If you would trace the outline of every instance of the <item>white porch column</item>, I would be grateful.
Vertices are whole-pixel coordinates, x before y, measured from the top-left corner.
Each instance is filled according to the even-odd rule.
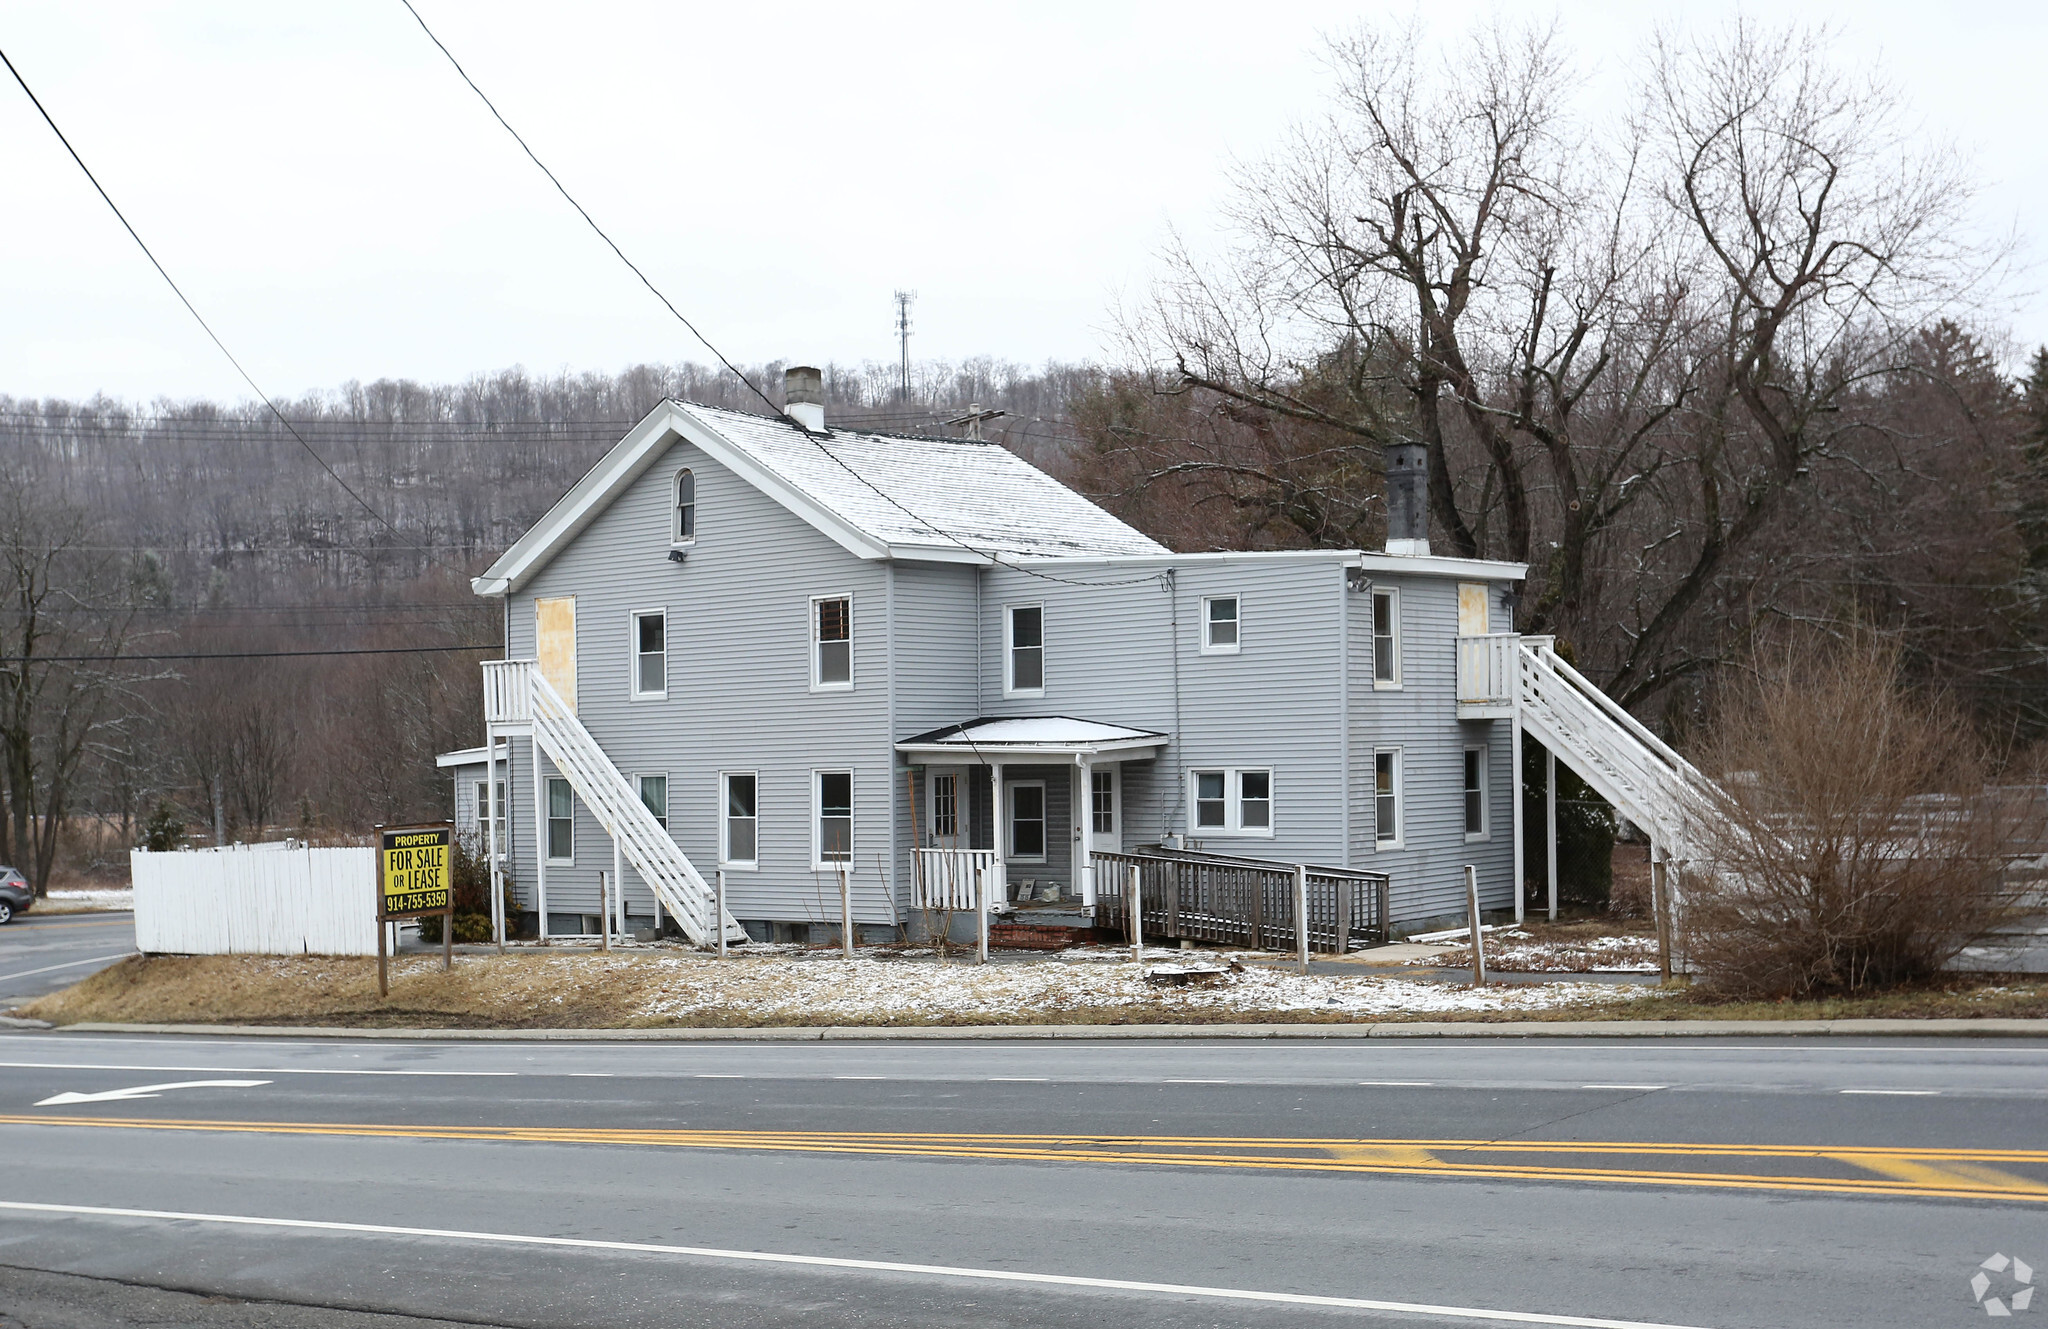
[[[990,765],[992,797],[992,843],[993,859],[988,897],[991,903],[1008,901],[1007,871],[1006,860],[1007,806],[1004,785],[1004,764],[993,761]]]
[[[486,737],[487,769],[486,794],[487,808],[485,849],[490,867],[491,913],[496,944],[501,952],[504,948],[506,930],[503,904],[502,871],[503,864],[499,853],[501,812],[498,797],[498,763],[496,753],[496,737],[494,727],[487,722],[485,731]]]
[[[1523,836],[1524,808],[1522,765],[1523,730],[1521,700],[1521,682],[1518,669],[1511,674],[1510,683],[1514,700],[1511,721],[1511,780],[1512,804],[1513,917],[1516,924],[1524,922],[1524,896],[1525,850]]]
[[[1093,761],[1089,756],[1077,757],[1079,788],[1074,819],[1076,830],[1076,881],[1084,907],[1092,910],[1096,903],[1096,881],[1092,865],[1093,781]]]
[[[541,767],[542,754],[536,733],[530,744],[535,792],[536,824],[536,852],[535,895],[538,918],[537,938],[544,943],[548,940],[548,922],[546,884],[546,869],[548,824],[546,800],[546,784]]]
[[[1558,868],[1559,854],[1557,826],[1557,764],[1554,751],[1546,747],[1546,838],[1548,894],[1547,903],[1549,920],[1555,922],[1558,910],[1559,894]]]

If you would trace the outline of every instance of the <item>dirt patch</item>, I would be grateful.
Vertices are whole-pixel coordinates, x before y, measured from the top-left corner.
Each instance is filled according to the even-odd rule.
[[[378,999],[373,960],[311,957],[134,957],[17,1012],[56,1023],[206,1023],[387,1028],[418,1027],[491,1029],[836,1026],[912,1027],[1035,1024],[1341,1023],[1419,1020],[1808,1019],[1866,1016],[2048,1016],[2048,981],[1971,984],[1850,1001],[1727,1005],[1689,999],[1682,990],[1567,982],[1483,988],[1392,977],[1301,975],[1278,966],[1250,965],[1218,986],[1161,990],[1145,982],[1146,966],[1123,961],[1055,959],[982,968],[864,955],[852,960],[776,956],[723,961],[671,950],[644,953],[458,956],[452,973],[440,970],[438,958],[408,957],[393,962],[391,997]]]

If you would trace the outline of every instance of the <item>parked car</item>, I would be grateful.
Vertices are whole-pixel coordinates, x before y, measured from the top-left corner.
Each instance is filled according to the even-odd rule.
[[[24,875],[13,867],[0,866],[0,924],[6,924],[18,913],[28,910],[33,902],[34,893]]]

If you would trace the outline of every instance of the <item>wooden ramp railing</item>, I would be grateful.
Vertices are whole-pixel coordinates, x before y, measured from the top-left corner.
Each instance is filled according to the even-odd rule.
[[[1090,858],[1097,871],[1097,910],[1101,925],[1129,931],[1127,882],[1134,867],[1140,876],[1143,936],[1148,940],[1194,940],[1255,949],[1292,950],[1298,945],[1295,917],[1296,866],[1289,863],[1159,849],[1133,853],[1094,852]],[[1309,866],[1306,887],[1309,946],[1315,952],[1337,954],[1388,941],[1389,878],[1385,874]]]

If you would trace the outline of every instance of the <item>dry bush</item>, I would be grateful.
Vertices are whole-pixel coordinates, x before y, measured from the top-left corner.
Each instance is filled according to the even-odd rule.
[[[1684,873],[1683,945],[1709,990],[1730,995],[1784,997],[1873,990],[1929,977],[1999,920],[2005,905],[2001,874],[2029,801],[1986,790],[1986,753],[1963,718],[1944,702],[1913,696],[1901,686],[1897,645],[1859,633],[1846,641],[1787,649],[1729,690],[1702,765],[1720,781],[1720,790],[1693,821],[1697,858]]]

